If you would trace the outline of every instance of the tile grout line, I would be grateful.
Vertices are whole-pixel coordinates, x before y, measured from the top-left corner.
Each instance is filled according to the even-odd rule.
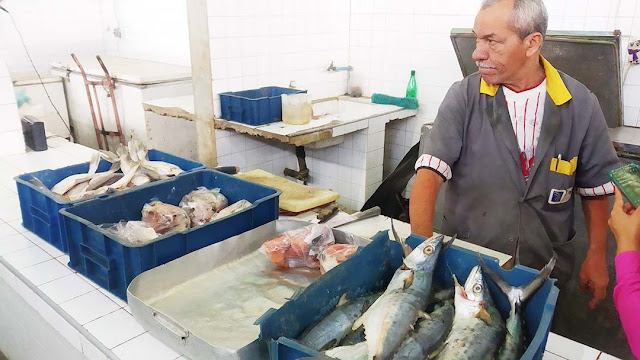
[[[5,260],[0,257],[0,265],[2,265],[19,280],[32,291],[54,311],[76,330],[80,336],[85,338],[90,343],[95,346],[97,350],[103,353],[108,359],[116,360],[120,359],[114,353],[100,342],[96,337],[91,334],[81,325],[57,304],[53,301],[27,279],[21,273]],[[82,346],[82,340],[81,342],[81,348]]]

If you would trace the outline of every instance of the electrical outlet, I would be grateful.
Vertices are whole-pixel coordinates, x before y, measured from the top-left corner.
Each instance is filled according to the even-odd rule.
[[[636,40],[634,41],[630,41],[628,47],[628,61],[632,64],[640,64],[640,40]]]

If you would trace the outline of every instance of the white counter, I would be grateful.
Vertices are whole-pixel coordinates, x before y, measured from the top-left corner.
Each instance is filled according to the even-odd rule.
[[[187,358],[168,348],[145,331],[132,316],[126,303],[86,278],[67,267],[69,257],[20,226],[21,219],[15,185],[12,178],[20,173],[64,166],[86,161],[90,158],[91,150],[58,138],[49,138],[50,150],[38,153],[25,153],[22,149],[19,132],[0,133],[0,152],[0,253],[0,298],[4,305],[13,304],[0,310],[0,346],[7,356],[18,359],[74,359],[173,360]],[[550,333],[545,359],[572,359],[589,360],[614,358],[596,350]],[[381,217],[350,225],[344,228],[366,235],[372,234],[389,222],[388,218]],[[401,236],[408,235],[407,224],[397,223]]]

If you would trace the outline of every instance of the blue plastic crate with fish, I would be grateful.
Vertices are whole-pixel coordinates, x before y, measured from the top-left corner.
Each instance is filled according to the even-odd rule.
[[[46,190],[34,183],[34,178],[38,180],[49,189],[62,180],[71,175],[86,173],[89,171],[89,162],[86,162],[53,170],[49,169],[21,175],[15,177],[21,209],[23,227],[37,235],[45,241],[66,253],[68,252],[67,245],[63,231],[62,220],[59,210],[91,198],[74,201],[69,201]],[[206,168],[203,164],[182,158],[156,150],[149,150],[148,155],[149,160],[167,162],[178,166],[186,172]],[[103,159],[99,163],[97,172],[108,171],[112,164]],[[132,188],[119,193],[132,192]],[[101,196],[109,196],[109,193]]]
[[[260,340],[267,342],[271,360],[289,360],[324,355],[294,340],[299,337],[306,328],[324,317],[333,310],[342,294],[348,292],[348,298],[355,298],[372,292],[384,290],[396,269],[402,264],[402,253],[399,243],[389,240],[387,232],[381,232],[373,239],[372,243],[359,251],[350,259],[331,270],[277,310],[270,309],[257,322],[260,326]],[[549,279],[524,305],[523,317],[525,322],[525,333],[531,341],[522,359],[542,359],[551,325],[559,290],[554,284],[555,279]],[[463,282],[473,267],[479,264],[477,253],[453,246],[441,256],[433,277],[439,285],[446,287],[453,287],[452,272]],[[510,285],[524,285],[539,272],[523,266],[517,266],[510,271],[502,271],[496,259],[491,257],[483,256],[488,265],[497,271]],[[506,298],[492,281],[486,280],[488,286],[497,308],[506,320],[510,307]],[[414,248],[426,239],[413,235],[407,239],[407,243]]]
[[[69,266],[87,277],[122,299],[126,299],[126,289],[133,278],[145,271],[168,262],[196,250],[242,233],[277,219],[279,215],[279,190],[256,184],[213,170],[199,170],[165,181],[159,182],[124,193],[120,193],[104,198],[98,198],[80,203],[60,211],[63,217],[70,258]],[[183,196],[199,187],[220,188],[221,193],[227,197],[229,204],[244,199],[252,203],[252,206],[229,216],[180,232],[167,233],[146,244],[137,246],[122,241],[98,225],[141,219],[141,212],[144,205],[156,200],[173,205],[178,205]]]
[[[294,94],[305,93],[308,91],[288,88],[276,87],[263,87],[258,89],[220,93],[221,109],[221,117],[226,120],[238,122],[254,126],[280,121],[282,120],[282,112],[281,95],[286,94]]]

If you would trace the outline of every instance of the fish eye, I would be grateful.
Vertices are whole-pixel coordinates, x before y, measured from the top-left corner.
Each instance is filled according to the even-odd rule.
[[[427,245],[429,246],[426,246],[423,252],[425,253],[423,254],[429,255],[433,253],[434,249],[432,245]]]
[[[479,294],[481,293],[483,289],[482,285],[478,284],[475,284],[473,287],[472,291],[477,294]]]

